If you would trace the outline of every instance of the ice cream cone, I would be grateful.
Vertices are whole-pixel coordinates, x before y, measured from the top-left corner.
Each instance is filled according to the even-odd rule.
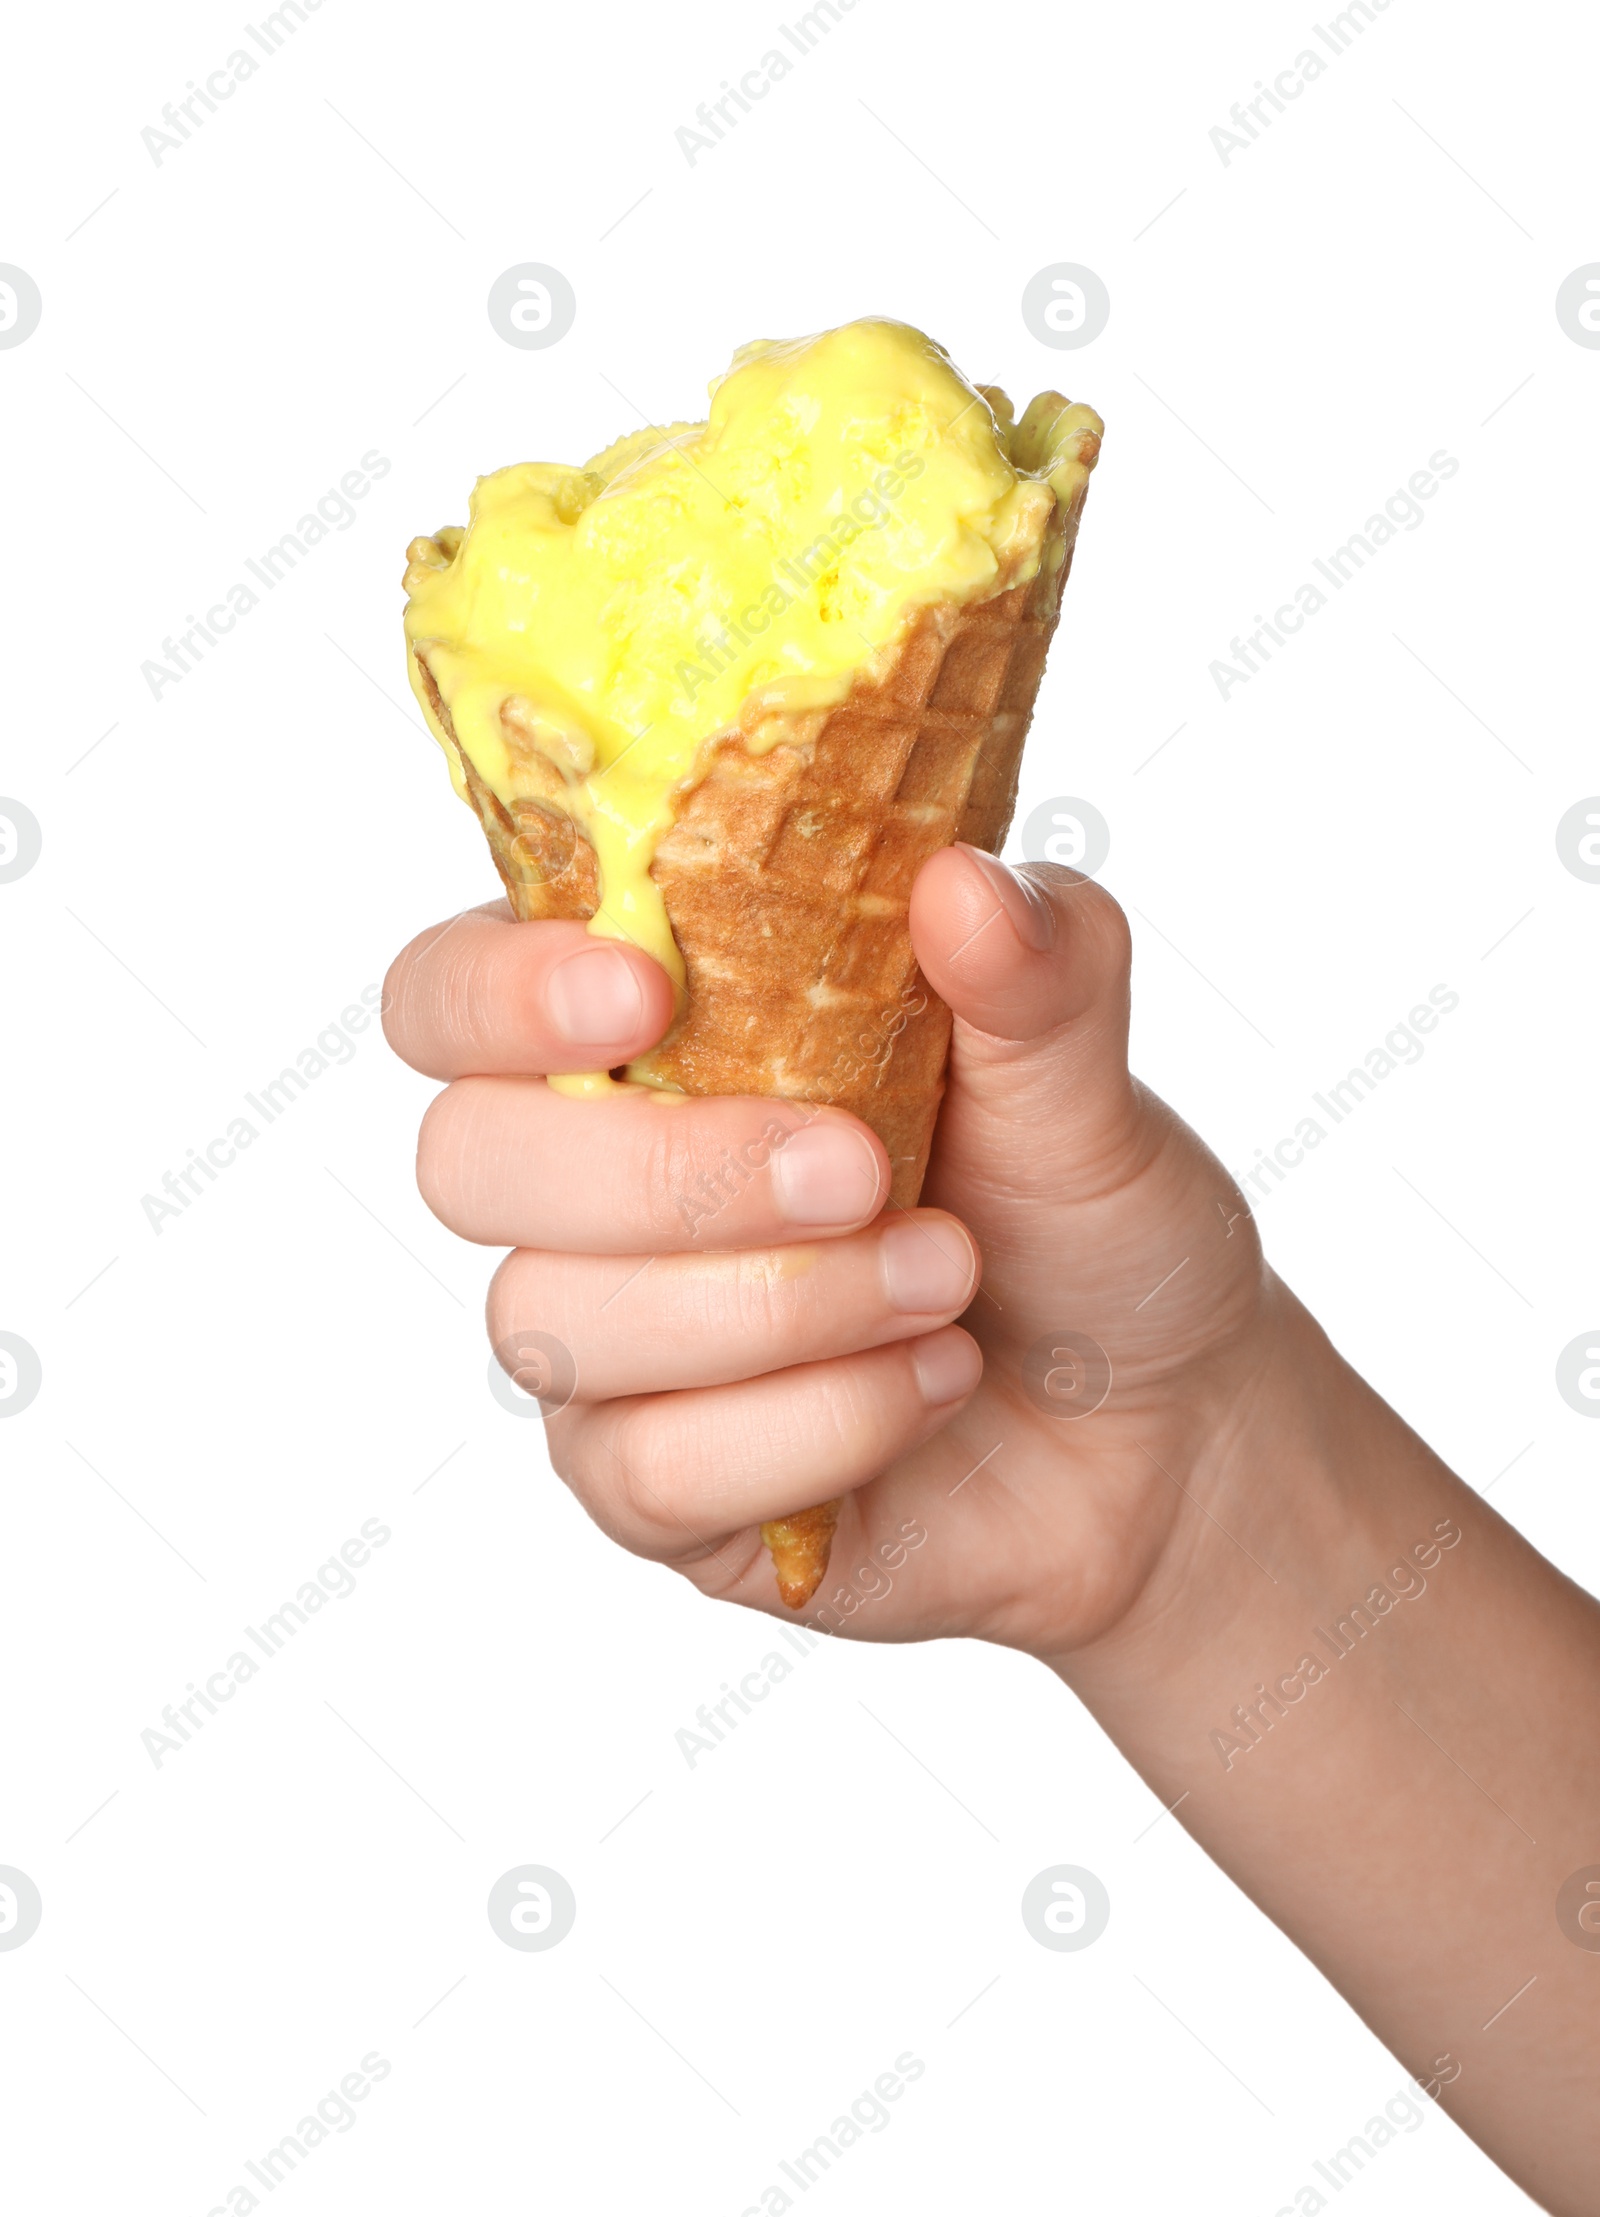
[[[1016,471],[1041,474],[1055,498],[1037,509],[1035,534],[1017,541],[987,596],[920,607],[896,642],[865,661],[842,701],[824,709],[776,714],[759,698],[705,744],[650,865],[685,971],[679,1017],[661,1044],[633,1066],[632,1075],[693,1094],[752,1094],[848,1109],[877,1131],[891,1157],[891,1207],[916,1205],[943,1090],[952,1017],[918,972],[907,923],[910,888],[924,860],[956,839],[998,852],[1014,809],[1022,747],[1058,614],[1078,521],[1103,427],[1091,411],[1046,393],[1003,436]],[[508,808],[488,786],[461,745],[421,640],[413,645],[418,688],[482,824],[512,908],[520,919],[593,918],[603,897],[596,855],[563,805],[563,776],[552,766],[547,793],[522,791]],[[784,1604],[798,1609],[813,1597],[825,1573],[840,1504],[829,1501],[763,1525]],[[455,548],[445,536],[413,542],[411,560],[425,567],[449,560]]]

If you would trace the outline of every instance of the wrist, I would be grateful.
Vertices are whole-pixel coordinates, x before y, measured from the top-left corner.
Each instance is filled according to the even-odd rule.
[[[1218,1727],[1257,1680],[1269,1684],[1311,1651],[1318,1626],[1335,1634],[1337,1622],[1381,1584],[1388,1592],[1425,1572],[1410,1551],[1438,1546],[1433,1525],[1447,1518],[1456,1482],[1420,1440],[1347,1365],[1303,1306],[1274,1278],[1250,1344],[1196,1400],[1211,1403],[1196,1426],[1197,1408],[1139,1427],[1134,1451],[1179,1494],[1166,1540],[1128,1609],[1104,1635],[1074,1653],[1043,1658],[1094,1707],[1145,1701],[1168,1713],[1211,1713],[1224,1693]]]

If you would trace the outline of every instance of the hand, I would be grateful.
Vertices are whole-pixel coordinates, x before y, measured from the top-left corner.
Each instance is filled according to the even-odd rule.
[[[927,864],[912,895],[911,930],[925,975],[956,1012],[952,1064],[923,1209],[888,1212],[885,1151],[849,1116],[776,1102],[622,1093],[592,1102],[563,1098],[532,1073],[615,1066],[659,1037],[672,1013],[666,977],[636,950],[486,909],[415,942],[389,974],[389,1037],[414,1066],[451,1081],[424,1119],[418,1173],[430,1205],[464,1237],[515,1247],[490,1290],[490,1334],[554,1333],[577,1357],[576,1398],[549,1422],[554,1463],[607,1531],[717,1595],[780,1612],[760,1521],[844,1493],[832,1565],[808,1619],[871,1640],[970,1633],[1032,1650],[1071,1684],[1169,1810],[1326,1974],[1465,2129],[1560,2217],[1592,2213],[1600,2159],[1600,2024],[1585,1947],[1556,1909],[1595,1858],[1600,1796],[1590,1745],[1600,1692],[1600,1609],[1503,1524],[1337,1356],[1315,1324],[1263,1266],[1252,1220],[1226,1171],[1126,1070],[1129,949],[1122,914],[1098,886],[1055,868],[1020,874],[958,848]],[[1104,1403],[1081,1417],[1105,1381],[1074,1367],[1077,1334],[1099,1343],[1112,1367]]]
[[[539,1074],[618,1065],[658,1039],[672,1015],[668,980],[644,955],[567,923],[518,924],[497,904],[421,937],[397,959],[386,991],[390,1042],[417,1069],[451,1081],[423,1120],[418,1181],[436,1215],[467,1239],[513,1247],[489,1291],[489,1333],[498,1347],[529,1330],[555,1335],[576,1358],[577,1396],[549,1424],[553,1463],[604,1529],[634,1551],[674,1565],[708,1594],[780,1611],[759,1522],[834,1495],[847,1496],[818,1608],[826,1625],[878,1640],[974,1633],[1059,1659],[1124,1621],[1171,1548],[1187,1492],[1228,1443],[1282,1307],[1234,1181],[1126,1067],[1129,943],[1122,913],[1098,885],[1052,866],[1018,875],[964,847],[934,857],[915,886],[910,925],[923,972],[956,1012],[951,1068],[923,1208],[885,1211],[889,1164],[877,1139],[850,1116],[777,1102],[631,1093],[580,1101],[549,1090]],[[1089,1335],[1110,1357],[1111,1390],[1095,1414],[1076,1416],[1100,1382],[1076,1369],[1063,1335]]]

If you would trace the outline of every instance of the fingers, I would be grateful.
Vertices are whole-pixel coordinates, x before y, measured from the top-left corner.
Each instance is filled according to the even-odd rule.
[[[843,1112],[747,1098],[694,1099],[640,1088],[593,1099],[570,1099],[532,1078],[460,1078],[430,1105],[419,1138],[418,1181],[428,1205],[458,1235],[486,1244],[638,1258],[655,1254],[767,1246],[796,1237],[831,1236],[857,1229],[875,1216],[891,1182],[887,1151],[867,1128]]]
[[[941,1427],[976,1388],[982,1373],[982,1354],[967,1333],[953,1326],[911,1342],[733,1384],[570,1410],[551,1422],[553,1460],[598,1524],[633,1552],[664,1561],[688,1561],[712,1552],[725,1537],[800,1506],[848,1494]]]
[[[956,1219],[932,1210],[899,1214],[856,1235],[820,1244],[727,1255],[664,1255],[645,1260],[519,1252],[507,1258],[491,1285],[488,1307],[490,1337],[509,1367],[526,1334],[552,1335],[570,1351],[576,1367],[576,1397],[583,1402],[728,1383],[918,1336],[961,1315],[976,1294],[980,1265],[973,1241]]]
[[[963,1097],[999,1123],[1028,1133],[1040,1170],[1051,1168],[1061,1144],[1079,1156],[1133,1128],[1138,1100],[1127,1069],[1130,939],[1126,919],[1114,899],[1092,880],[1055,865],[1036,865],[1015,873],[993,857],[959,845],[931,857],[915,881],[909,910],[913,944],[925,976],[956,1014],[947,1120],[959,1121]]]
[[[399,955],[385,979],[385,1034],[400,1057],[427,1076],[448,1079],[468,1074],[577,1072],[616,1068],[656,1042],[674,1014],[672,986],[658,964],[626,942],[598,937],[578,922],[519,923],[503,902],[466,913],[419,936]]]

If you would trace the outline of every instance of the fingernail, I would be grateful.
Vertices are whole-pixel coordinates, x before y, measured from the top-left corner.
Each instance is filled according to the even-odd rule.
[[[946,1219],[911,1217],[898,1220],[886,1228],[880,1240],[880,1259],[885,1293],[891,1306],[903,1314],[929,1315],[964,1307],[972,1294],[976,1273],[972,1243],[960,1227]]]
[[[912,1348],[913,1364],[919,1390],[926,1404],[935,1407],[961,1399],[977,1386],[983,1371],[983,1356],[973,1339],[952,1327],[918,1343]]]
[[[545,1004],[551,1023],[563,1040],[577,1047],[616,1043],[637,1036],[644,1015],[643,989],[633,967],[620,950],[601,946],[569,956],[548,975],[545,985]]]
[[[1046,951],[1055,940],[1056,919],[1053,906],[1030,881],[1020,877],[996,857],[964,843],[959,843],[979,867],[986,880],[1001,902],[1011,923],[1024,944],[1035,951]]]
[[[845,1124],[820,1120],[793,1133],[771,1157],[773,1192],[778,1214],[790,1224],[812,1226],[858,1224],[872,1214],[880,1188],[878,1160],[863,1136]]]

